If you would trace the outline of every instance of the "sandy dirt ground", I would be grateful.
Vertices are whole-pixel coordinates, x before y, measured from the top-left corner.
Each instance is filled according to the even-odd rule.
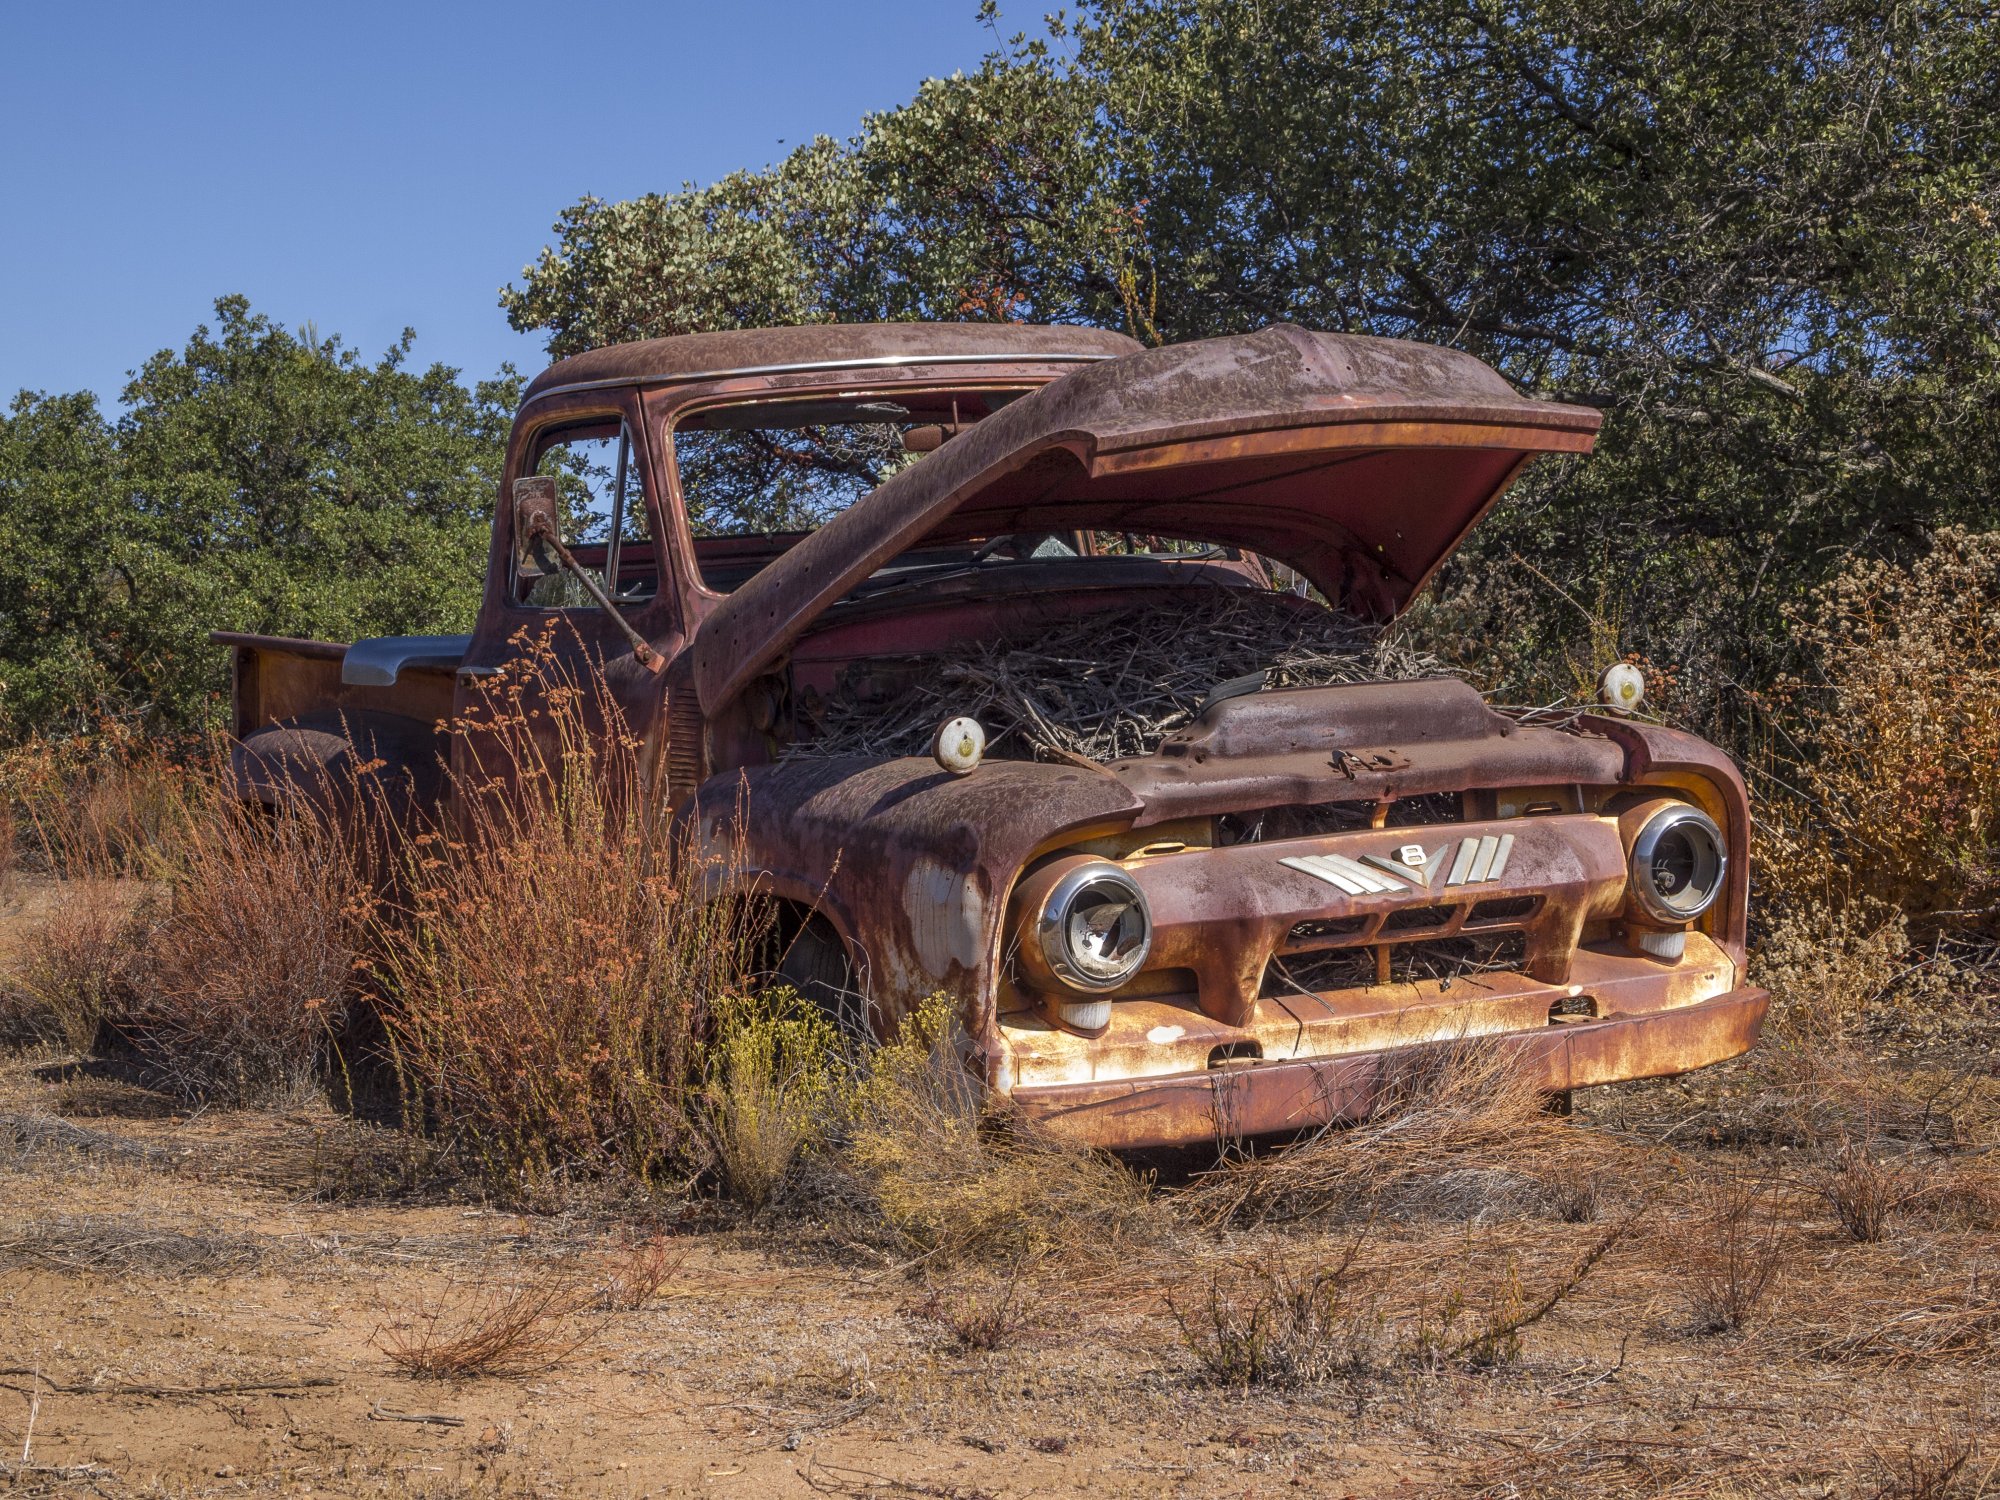
[[[0,1058],[0,1492],[23,1495],[1050,1496],[1754,1495],[1938,1497],[2000,1492],[1988,1381],[2000,1340],[2000,1240],[1971,1188],[1868,1245],[1846,1236],[1787,1145],[1731,1138],[1731,1104],[1762,1085],[1747,1064],[1680,1081],[1599,1092],[1571,1122],[1577,1130],[1623,1129],[1646,1141],[1592,1223],[1489,1207],[1364,1226],[1177,1232],[1170,1240],[1076,1263],[940,1272],[700,1204],[600,1205],[536,1217],[494,1212],[467,1189],[422,1185],[428,1166],[406,1136],[317,1110],[292,1115],[188,1109],[100,1065],[41,1052]],[[1567,1298],[1489,1369],[1459,1358],[1430,1367],[1402,1358],[1292,1393],[1220,1388],[1202,1377],[1175,1317],[1275,1266],[1329,1266],[1362,1241],[1376,1323],[1404,1331],[1473,1310],[1531,1302],[1641,1200],[1653,1205]],[[550,1367],[468,1380],[412,1378],[390,1356],[430,1312],[449,1320],[498,1288],[551,1283],[598,1293],[567,1302]],[[1704,1336],[1690,1322],[1689,1267],[1714,1264],[1713,1232],[1700,1209],[1715,1181],[1752,1179],[1768,1188],[1768,1232],[1783,1244],[1770,1291],[1741,1331]],[[1992,1101],[1992,1053],[1961,1055],[1951,1170],[1977,1174],[1989,1141],[1966,1099]],[[1008,1301],[1019,1324],[991,1351],[964,1347],[931,1312],[939,1299]]]

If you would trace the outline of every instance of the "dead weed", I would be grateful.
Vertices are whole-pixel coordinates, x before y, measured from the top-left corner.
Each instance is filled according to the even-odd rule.
[[[601,1305],[603,1292],[571,1257],[534,1267],[498,1282],[452,1278],[440,1292],[385,1320],[372,1335],[371,1343],[404,1373],[423,1378],[452,1379],[534,1374],[557,1368],[578,1354],[599,1332],[598,1320],[585,1316]]]
[[[1785,1228],[1775,1182],[1732,1173],[1697,1186],[1692,1216],[1676,1225],[1677,1257],[1695,1334],[1719,1334],[1743,1330],[1780,1278],[1786,1262]]]

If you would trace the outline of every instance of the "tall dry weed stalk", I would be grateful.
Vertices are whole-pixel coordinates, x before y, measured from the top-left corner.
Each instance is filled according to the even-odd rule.
[[[11,894],[13,877],[19,863],[18,820],[12,807],[6,799],[4,793],[0,793],[0,903],[6,902]]]
[[[642,749],[601,680],[570,675],[545,636],[521,639],[522,655],[487,686],[481,704],[451,728],[462,752],[452,778],[460,815],[452,828],[418,833],[409,844],[404,901],[379,930],[375,971],[388,997],[384,1020],[413,1121],[455,1136],[498,1186],[513,1193],[552,1175],[611,1170],[643,1183],[684,1170],[701,1156],[694,1112],[703,1069],[698,1051],[715,997],[743,992],[757,921],[754,901],[703,899],[732,869],[733,852],[670,839],[657,797],[647,795]]]

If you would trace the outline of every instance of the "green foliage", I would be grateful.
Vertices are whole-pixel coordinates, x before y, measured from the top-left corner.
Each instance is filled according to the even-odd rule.
[[[1116,318],[1120,264],[1138,225],[1117,205],[1109,162],[1092,130],[1094,98],[1086,85],[1053,62],[1045,45],[1023,43],[971,74],[927,81],[909,104],[865,120],[862,134],[845,143],[819,136],[769,170],[736,172],[713,184],[611,204],[587,197],[563,212],[554,227],[557,239],[500,297],[516,329],[549,329],[552,355],[616,342],[706,330],[837,321],[920,319],[1064,322]]]
[[[1165,342],[1242,331],[1274,321],[1460,345],[1490,360],[1522,388],[1606,410],[1600,454],[1587,464],[1544,461],[1446,574],[1423,612],[1505,695],[1534,699],[1570,690],[1613,649],[1641,656],[1669,713],[1747,749],[1765,732],[1754,690],[1799,665],[1785,616],[1854,553],[1910,559],[1940,524],[1992,528],[2000,479],[2000,134],[2000,21],[1989,8],[1932,0],[1887,10],[1846,0],[1791,0],[1755,7],[1463,0],[1325,5],[1313,0],[1089,0],[1041,40],[1016,39],[975,73],[934,81],[842,143],[819,139],[771,169],[625,204],[579,203],[557,225],[558,240],[503,298],[516,327],[548,329],[556,353],[626,337],[775,321],[925,317],[1097,322]]]
[[[217,302],[217,328],[198,328],[183,350],[156,353],[124,389],[125,415],[108,421],[89,395],[20,394],[0,424],[0,738],[84,726],[105,715],[179,727],[202,720],[226,684],[226,657],[205,639],[213,628],[332,638],[450,628],[470,621],[484,572],[485,534],[519,383],[511,376],[467,390],[450,369],[405,370],[411,334],[371,365],[333,339],[284,330],[234,296]]]

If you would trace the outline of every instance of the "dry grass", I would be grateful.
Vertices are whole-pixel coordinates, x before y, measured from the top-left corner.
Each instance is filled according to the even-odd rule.
[[[367,914],[366,890],[348,845],[330,824],[307,811],[266,816],[239,803],[222,746],[212,746],[206,759],[176,759],[139,745],[86,765],[65,782],[53,778],[64,759],[48,750],[23,794],[43,863],[65,875],[51,909],[31,937],[15,983],[24,1025],[81,1053],[90,1050],[106,1027],[142,1061],[156,1083],[187,1099],[294,1105],[320,1088],[331,1035],[350,1002]],[[10,760],[9,773],[22,785],[21,754]]]
[[[1789,1330],[1789,1342],[1818,1361],[1841,1365],[1872,1366],[1895,1370],[1946,1365],[1965,1370],[1990,1369],[2000,1354],[2000,1285],[1995,1284],[1990,1270],[1956,1268],[1924,1273],[1909,1283],[1857,1285],[1858,1277],[1841,1285],[1821,1287],[1824,1300]]]
[[[1573,1223],[1595,1218],[1604,1205],[1618,1144],[1553,1116],[1537,1086],[1498,1047],[1467,1040],[1393,1054],[1383,1063],[1374,1112],[1358,1126],[1333,1126],[1292,1147],[1235,1161],[1199,1181],[1191,1195],[1193,1211],[1206,1222],[1243,1225],[1389,1216],[1464,1218],[1544,1212]]]
[[[601,1303],[601,1292],[572,1259],[550,1262],[502,1281],[452,1279],[441,1291],[407,1311],[386,1319],[373,1336],[374,1345],[404,1373],[424,1378],[455,1379],[542,1373],[559,1367],[583,1349],[600,1332],[597,1320],[584,1316]]]
[[[1867,1500],[1973,1500],[1991,1494],[1997,1465],[1984,1455],[1980,1430],[1959,1422],[1944,1430],[1916,1437],[1906,1445],[1874,1453],[1859,1493]]]
[[[0,1266],[21,1265],[76,1274],[175,1276],[239,1274],[255,1269],[263,1258],[263,1247],[254,1237],[195,1229],[133,1214],[93,1215],[49,1214],[10,1232],[0,1232]]]
[[[1773,1032],[1834,1039],[1890,1009],[1912,1016],[1969,1011],[2000,986],[2000,656],[2000,534],[1940,530],[1929,555],[1908,566],[1858,560],[1797,614],[1798,638],[1815,659],[1811,672],[1780,684],[1769,701],[1775,738],[1762,759],[1764,798],[1756,831],[1764,936],[1754,973],[1779,999]]]
[[[943,997],[933,997],[907,1019],[897,1040],[876,1050],[868,1060],[869,1074],[861,1086],[844,1159],[868,1190],[873,1209],[905,1245],[934,1265],[961,1260],[1063,1258],[1076,1262],[1115,1259],[1131,1244],[1161,1233],[1164,1219],[1145,1182],[1117,1160],[1044,1134],[1019,1120],[991,1116],[980,1086],[960,1061],[957,1017]]]

